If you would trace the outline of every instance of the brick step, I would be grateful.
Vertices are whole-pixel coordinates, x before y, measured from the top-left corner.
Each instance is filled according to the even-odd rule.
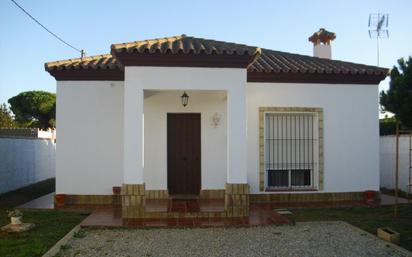
[[[155,219],[162,218],[213,218],[224,218],[226,217],[226,213],[225,211],[222,211],[218,212],[145,212],[144,214],[144,218],[151,218]]]
[[[196,213],[221,213],[225,212],[225,203],[223,199],[211,200],[183,200],[167,199],[162,200],[146,200],[145,207],[145,213],[190,213],[191,215],[195,215],[200,216]],[[167,214],[160,214],[165,215]]]
[[[215,213],[224,212],[225,210],[224,206],[220,207],[212,208],[192,209],[178,209],[168,208],[166,207],[164,208],[145,206],[145,212],[150,213],[200,213],[204,212],[209,213]]]

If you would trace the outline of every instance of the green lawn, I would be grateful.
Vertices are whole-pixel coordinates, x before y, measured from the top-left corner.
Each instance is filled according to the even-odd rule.
[[[9,256],[17,257],[24,256],[41,256],[52,246],[74,227],[84,219],[86,214],[77,212],[67,212],[56,210],[35,210],[31,211],[24,211],[24,222],[36,223],[36,227],[31,231],[15,234],[8,234],[0,231],[0,256],[4,257]],[[11,192],[0,195],[0,227],[10,222],[5,211],[15,208],[14,207],[36,198],[54,191],[54,180],[48,180]]]
[[[345,221],[375,235],[378,227],[390,227],[401,234],[400,246],[412,251],[412,205],[401,205],[399,209],[399,216],[394,219],[394,214],[393,207],[363,207],[341,208],[327,208],[329,209],[321,208],[298,209],[293,210],[295,221],[325,221],[338,220]]]

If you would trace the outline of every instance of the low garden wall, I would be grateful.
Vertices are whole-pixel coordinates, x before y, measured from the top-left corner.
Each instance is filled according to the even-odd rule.
[[[55,177],[55,167],[56,145],[55,141],[51,139],[34,138],[31,136],[25,139],[23,135],[19,137],[0,137],[0,193],[2,193],[17,189],[24,186],[50,178]]]
[[[396,164],[395,160],[396,146],[396,137],[393,135],[386,136],[380,136],[380,186],[390,189],[395,189],[395,168]],[[409,154],[411,154],[409,148],[409,142],[410,138],[409,135],[401,135],[399,139],[399,189],[405,192],[408,192],[409,176]]]

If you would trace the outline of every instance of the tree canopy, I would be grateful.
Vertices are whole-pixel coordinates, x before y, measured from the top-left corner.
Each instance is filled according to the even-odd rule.
[[[398,60],[399,67],[394,66],[390,73],[390,79],[389,90],[381,92],[380,99],[381,107],[383,111],[388,111],[394,113],[397,121],[399,121],[402,126],[408,128],[412,128],[412,57],[410,56],[406,61],[402,58]]]
[[[42,91],[26,91],[28,92],[23,92],[9,99],[8,101],[15,116],[15,120],[19,126],[24,127],[36,127],[44,129],[52,127],[55,127],[55,117],[56,99],[56,95],[53,93]]]
[[[15,124],[12,116],[10,111],[5,103],[1,104],[3,105],[0,105],[0,128],[11,128],[15,126]]]

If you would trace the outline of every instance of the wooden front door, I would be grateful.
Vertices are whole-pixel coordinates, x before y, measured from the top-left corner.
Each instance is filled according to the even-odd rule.
[[[201,185],[201,129],[200,114],[193,114],[167,114],[167,150],[168,186],[169,194],[199,194]]]

